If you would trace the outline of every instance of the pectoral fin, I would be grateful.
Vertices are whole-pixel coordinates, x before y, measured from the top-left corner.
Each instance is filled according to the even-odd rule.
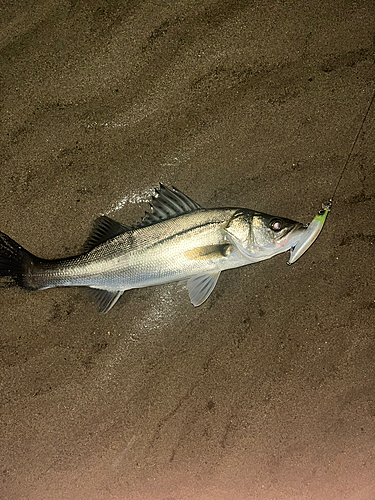
[[[89,287],[85,287],[86,291],[88,292],[90,296],[96,304],[99,312],[104,313],[108,312],[114,305],[116,303],[123,293],[123,291],[111,291],[95,288]]]
[[[228,256],[230,252],[230,244],[221,244],[219,245],[210,245],[206,246],[198,247],[194,249],[185,251],[184,254],[189,260],[204,260],[209,259],[220,258]]]
[[[187,284],[189,295],[191,302],[194,306],[198,306],[205,302],[213,290],[215,286],[220,275],[220,272],[210,273],[200,276],[195,276],[188,279]]]

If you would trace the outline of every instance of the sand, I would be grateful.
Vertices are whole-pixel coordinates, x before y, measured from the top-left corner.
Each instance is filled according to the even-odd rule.
[[[0,498],[6,500],[306,500],[374,500],[375,494],[374,175],[375,105],[370,111],[338,189],[330,216],[319,239],[295,265],[286,267],[287,255],[223,273],[210,299],[198,309],[190,304],[186,290],[175,285],[128,291],[109,314],[101,316],[80,289],[54,289],[31,294],[18,289],[0,290]],[[1,134],[0,229],[40,257],[55,258],[79,253],[95,218],[104,213],[126,224],[139,220],[157,183],[176,186],[205,207],[241,206],[309,223],[332,193],[373,93],[375,4],[371,1],[282,1],[83,2],[44,0],[2,5],[0,37],[1,77]]]

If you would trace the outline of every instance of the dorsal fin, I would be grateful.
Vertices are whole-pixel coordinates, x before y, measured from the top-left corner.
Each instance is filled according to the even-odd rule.
[[[160,188],[155,190],[155,194],[152,198],[152,203],[150,203],[151,211],[149,214],[147,211],[138,227],[146,226],[171,218],[198,210],[202,208],[200,205],[173,186],[171,190],[160,183]]]
[[[88,252],[101,243],[117,236],[126,232],[130,230],[129,227],[115,221],[106,216],[102,216],[95,220],[89,237],[86,242],[84,246],[84,252]]]

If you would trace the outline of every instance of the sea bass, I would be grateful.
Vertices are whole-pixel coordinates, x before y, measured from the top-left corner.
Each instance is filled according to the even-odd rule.
[[[151,209],[137,226],[129,227],[104,216],[95,221],[93,229],[82,254],[64,259],[50,260],[39,258],[30,253],[5,234],[0,232],[0,283],[4,286],[18,285],[29,290],[40,290],[55,287],[79,286],[88,289],[101,312],[108,312],[126,290],[174,282],[186,282],[191,302],[195,306],[201,305],[211,294],[222,271],[265,260],[294,248],[306,229],[301,223],[243,208],[228,208],[206,209],[175,188],[169,189],[161,184],[152,200]]]

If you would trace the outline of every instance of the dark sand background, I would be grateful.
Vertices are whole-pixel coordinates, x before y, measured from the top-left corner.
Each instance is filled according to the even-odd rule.
[[[0,291],[0,498],[6,500],[72,499],[255,500],[375,500],[375,346],[374,323],[374,178],[375,110],[373,106],[337,193],[333,211],[319,240],[294,266],[288,268],[286,254],[256,265],[223,273],[211,298],[198,310],[191,306],[186,291],[174,285],[128,292],[108,315],[100,315],[79,289],[52,290],[31,294],[14,289]],[[95,218],[104,212],[125,223],[138,221],[157,182],[175,185],[206,207],[242,206],[308,222],[330,197],[374,90],[375,3],[371,1],[277,1],[89,2],[48,0],[2,3],[0,39],[1,75],[1,134],[0,229],[39,256],[55,258],[79,252]]]

